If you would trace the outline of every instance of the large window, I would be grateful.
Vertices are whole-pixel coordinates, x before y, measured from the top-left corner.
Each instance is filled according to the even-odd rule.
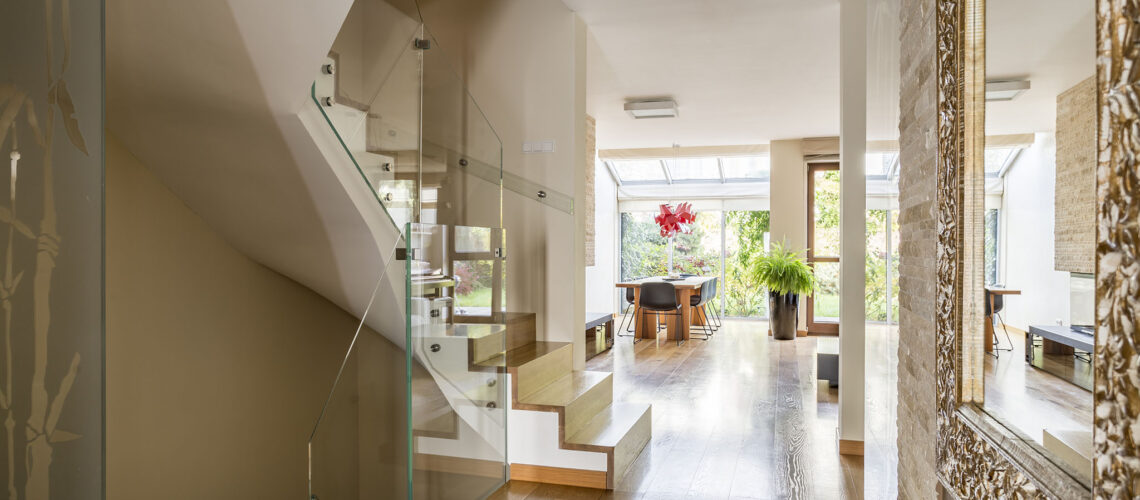
[[[865,303],[866,317],[867,321],[896,323],[898,316],[898,274],[899,268],[898,247],[899,227],[897,217],[897,211],[881,209],[867,209],[866,226]]]
[[[621,257],[621,278],[626,280],[667,274],[669,240],[660,236],[658,227],[653,219],[657,212],[622,212],[621,217],[622,246]],[[674,238],[673,272],[713,276],[720,276],[720,212],[699,212],[692,234],[679,234]]]
[[[991,286],[997,284],[998,280],[999,250],[999,219],[1000,213],[998,209],[988,209],[985,211],[984,232],[984,250],[985,284]]]
[[[746,273],[747,264],[753,256],[765,250],[769,231],[769,211],[698,211],[696,223],[691,234],[676,235],[674,242],[673,272],[721,277],[715,306],[724,315],[735,317],[763,317],[767,315],[766,294]],[[667,274],[668,250],[669,241],[661,236],[652,218],[657,212],[622,212],[621,217],[621,280],[628,280]]]
[[[748,262],[756,255],[765,252],[769,243],[770,211],[727,211],[725,215],[725,274],[721,293],[724,303],[723,315],[731,317],[767,317],[767,294],[759,283],[755,282],[747,271]]]

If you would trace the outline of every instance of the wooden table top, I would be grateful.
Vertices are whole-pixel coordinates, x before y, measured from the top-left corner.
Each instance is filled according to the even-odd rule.
[[[622,288],[638,288],[642,283],[651,282],[665,282],[672,283],[675,288],[690,289],[694,289],[698,288],[706,282],[716,278],[717,277],[703,277],[697,276],[674,281],[667,281],[662,277],[652,277],[617,283],[615,287]]]
[[[986,287],[985,290],[991,294],[1000,295],[1019,295],[1022,293],[1020,290],[1003,288],[991,287]]]

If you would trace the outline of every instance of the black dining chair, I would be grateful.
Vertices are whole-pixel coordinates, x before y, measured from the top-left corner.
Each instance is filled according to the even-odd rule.
[[[708,280],[703,283],[700,288],[700,293],[690,296],[690,307],[694,314],[698,311],[704,316],[704,325],[698,326],[690,326],[691,331],[695,328],[701,328],[703,335],[703,339],[707,341],[716,330],[716,326],[711,319],[707,310],[707,304],[712,298],[713,293],[712,280]]]
[[[625,289],[624,299],[626,304],[624,308],[622,321],[617,330],[619,332],[625,331],[631,333],[628,335],[624,335],[618,332],[617,336],[626,337],[634,337],[633,330],[635,324],[636,310],[636,288],[630,287]],[[634,309],[634,314],[630,314],[630,309]],[[627,318],[629,323],[628,327],[626,326]]]
[[[1004,299],[1002,294],[994,294],[986,289],[985,298],[985,317],[990,318],[993,327],[997,325],[992,323],[995,317],[1000,323],[1005,335],[1008,347],[1002,347],[996,329],[994,329],[992,353],[995,357],[999,357],[999,352],[1013,351],[1013,345],[1003,319],[1000,314],[1004,307]]]
[[[713,317],[716,323],[717,331],[724,325],[721,320],[719,309],[714,302],[718,295],[719,277],[713,277],[711,281],[711,292],[709,302],[713,302]]]
[[[682,305],[678,302],[674,285],[667,282],[647,282],[641,284],[638,305],[638,310],[644,310],[657,313],[657,316],[664,315],[676,316],[677,332],[681,332],[681,309]],[[678,339],[678,346],[683,343],[684,339]]]

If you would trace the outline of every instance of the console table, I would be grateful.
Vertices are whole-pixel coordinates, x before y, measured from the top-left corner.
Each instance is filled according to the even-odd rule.
[[[1054,325],[1030,325],[1025,339],[1026,355],[1026,362],[1032,365],[1034,358],[1033,340],[1035,336],[1041,337],[1048,342],[1052,342],[1066,346],[1070,349],[1076,349],[1088,352],[1094,352],[1094,336],[1090,330],[1087,334],[1084,327],[1078,327]],[[1057,352],[1047,348],[1046,351]]]
[[[614,320],[612,313],[596,313],[586,312],[586,338],[585,347],[587,360],[609,349],[613,346],[614,338],[613,324]],[[598,327],[604,327],[604,332],[600,339],[597,334]]]

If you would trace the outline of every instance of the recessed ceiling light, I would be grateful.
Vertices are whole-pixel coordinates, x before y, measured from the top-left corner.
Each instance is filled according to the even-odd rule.
[[[665,100],[656,100],[636,101],[626,102],[624,106],[625,111],[629,112],[635,119],[652,118],[671,118],[677,116],[677,106],[675,101],[671,99]]]
[[[985,95],[986,101],[994,102],[1003,101],[1011,101],[1030,88],[1030,81],[1026,80],[1018,81],[990,81],[985,84]]]

